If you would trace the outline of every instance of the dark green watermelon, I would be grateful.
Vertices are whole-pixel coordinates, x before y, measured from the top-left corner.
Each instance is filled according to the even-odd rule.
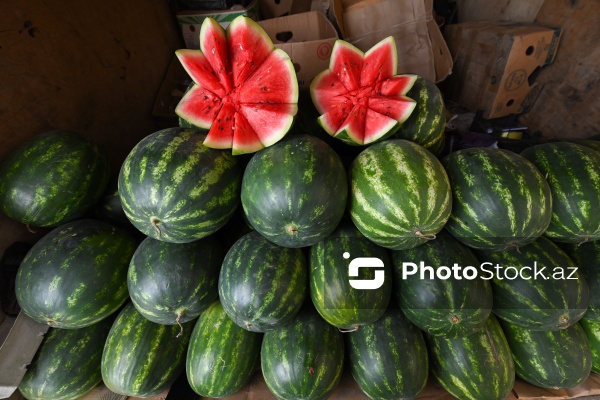
[[[357,330],[360,326],[372,323],[382,316],[390,301],[392,288],[391,262],[387,249],[380,247],[366,238],[349,222],[340,225],[329,237],[310,247],[310,266],[309,270],[310,294],[313,304],[321,316],[329,323],[341,329]],[[349,265],[358,265],[356,258],[377,258],[382,265],[377,268],[359,268],[356,272],[358,276],[350,276]],[[370,281],[381,285],[374,289],[357,289],[351,286],[350,282],[355,280]]]
[[[561,330],[551,331],[536,331],[522,328],[501,320],[500,322],[511,350],[515,364],[516,375],[525,381],[539,387],[555,389],[562,389],[574,387],[586,380],[590,373],[592,364],[592,355],[588,340],[584,331],[578,323]]]
[[[151,397],[161,392],[170,386],[185,369],[185,362],[188,345],[195,321],[191,321],[184,324],[183,334],[180,334],[180,328],[175,325],[163,325],[154,323],[147,319],[138,312],[132,303],[128,303],[120,312],[114,322],[108,335],[102,355],[101,369],[103,382],[111,391],[122,395],[140,397]]]
[[[443,335],[447,337],[455,337],[467,335],[482,327],[491,313],[493,297],[490,283],[481,277],[480,264],[477,258],[469,248],[443,231],[436,239],[411,249],[392,251],[395,302],[412,322],[422,330],[433,335]],[[442,279],[435,274],[449,272],[456,265],[461,268],[459,276],[450,275],[446,279]],[[431,273],[424,270],[422,279],[420,268],[431,267]]]
[[[402,398],[415,398],[425,387],[428,377],[428,357],[426,345],[421,331],[404,316],[401,310],[394,308],[387,310],[383,316],[373,323],[362,327],[355,332],[345,333],[346,353],[352,375],[363,391],[372,399],[391,400]]]
[[[224,309],[237,325],[250,331],[261,332],[276,328],[291,321],[300,309],[306,297],[308,284],[307,262],[301,249],[282,247],[274,244],[257,232],[253,231],[243,236],[235,242],[226,255],[221,268],[218,283],[219,298]]]
[[[124,212],[135,227],[148,236],[168,242],[183,243],[200,239],[214,233],[228,222],[238,206],[242,172],[235,157],[226,151],[208,148],[202,144],[206,135],[195,130],[182,128],[169,128],[154,133],[141,140],[126,157],[119,174],[118,188]]]
[[[58,130],[44,133],[33,138],[11,154],[0,166],[0,209],[9,217],[24,224],[43,227],[55,227],[80,217],[93,208],[107,186],[110,172],[108,153],[96,143],[78,133]]]
[[[492,314],[484,326],[473,334],[456,338],[448,338],[441,336],[425,335],[427,344],[430,363],[430,371],[448,392],[460,399],[481,400],[503,400],[508,396],[513,387],[515,378],[515,366],[507,340],[496,318]]]
[[[15,285],[17,300],[23,312],[38,322],[47,324],[53,327],[75,329],[90,325],[103,319],[117,310],[129,297],[127,287],[127,269],[138,242],[126,231],[99,220],[84,219],[66,223],[50,231],[31,248],[22,262],[17,275]]]
[[[600,183],[600,153],[586,146],[567,142],[552,142],[536,145],[526,149],[520,154],[531,161],[543,174],[548,182],[552,195],[552,217],[549,225],[544,234],[556,242],[579,243],[600,239]]]
[[[471,248],[490,249],[499,249],[522,246],[533,241],[544,233],[550,222],[552,211],[552,196],[547,182],[535,165],[522,156],[504,149],[489,148],[470,148],[450,153],[442,161],[450,179],[453,197],[452,213],[445,228],[456,238]]]
[[[197,394],[204,397],[218,398],[233,395],[245,386],[252,377],[260,361],[260,351],[262,340],[262,334],[246,330],[236,325],[226,314],[219,301],[215,301],[202,313],[195,325],[188,348],[186,363],[187,378],[190,385]]]
[[[224,253],[218,240],[213,235],[190,243],[169,243],[148,237],[138,246],[130,262],[127,278],[128,288],[132,302],[141,314],[153,322],[161,324],[174,324],[187,322],[198,317],[218,296],[217,282]]]
[[[579,324],[585,333],[589,344],[592,357],[592,362],[591,371],[597,374],[600,374],[600,321],[595,320],[584,317],[579,322]]]
[[[261,350],[261,366],[264,379],[268,388],[278,399],[285,400],[319,400],[326,399],[332,392],[338,384],[341,378],[344,361],[344,343],[343,334],[337,329],[323,320],[308,301],[294,320],[288,324],[264,334]]]
[[[68,329],[50,328],[43,340],[18,387],[22,395],[29,400],[70,400],[79,399],[101,382],[101,358],[105,342],[114,319],[109,317],[92,325],[78,329]]]
[[[562,250],[547,238],[541,237],[532,243],[522,247],[495,251],[476,250],[477,257],[481,260],[485,278],[491,278],[493,294],[493,311],[498,317],[523,328],[539,330],[557,330],[566,328],[581,319],[588,307],[590,296],[587,282],[574,263]]]
[[[344,213],[348,193],[346,173],[338,155],[323,141],[315,137],[303,134],[289,136],[276,144],[258,152],[252,157],[245,170],[242,183],[241,198],[242,205],[249,222],[253,228],[275,244],[286,247],[303,247],[312,245],[330,235],[339,223]]]

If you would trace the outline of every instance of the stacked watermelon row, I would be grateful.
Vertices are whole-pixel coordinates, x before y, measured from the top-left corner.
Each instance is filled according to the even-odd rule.
[[[20,388],[28,399],[77,399],[102,380],[111,390],[125,395],[150,396],[165,390],[184,369],[191,387],[201,396],[224,397],[241,390],[259,365],[269,388],[277,398],[325,399],[338,385],[345,362],[362,390],[372,399],[415,398],[423,389],[431,373],[448,391],[459,398],[502,399],[510,392],[516,376],[541,387],[571,387],[585,380],[592,369],[600,372],[600,300],[594,297],[600,256],[600,187],[600,153],[581,144],[549,143],[532,147],[521,154],[495,148],[475,148],[450,153],[440,160],[444,115],[443,99],[434,84],[412,75],[395,76],[394,45],[387,39],[365,55],[343,43],[335,47],[331,67],[317,78],[310,93],[319,118],[301,123],[284,138],[292,113],[301,121],[315,109],[295,110],[295,85],[269,77],[252,60],[251,42],[264,37],[250,22],[240,18],[225,35],[215,23],[207,21],[201,33],[203,52],[178,54],[197,82],[179,109],[192,125],[210,129],[172,128],[153,133],[138,143],[123,162],[118,179],[118,202],[131,225],[125,228],[89,217],[90,206],[98,203],[97,187],[106,187],[106,170],[96,178],[98,151],[81,152],[72,134],[52,133],[60,145],[49,146],[46,135],[32,142],[3,165],[0,193],[5,214],[30,225],[56,227],[31,248],[19,271],[16,295],[25,314],[52,327]],[[258,40],[256,54],[275,76],[287,58]],[[232,156],[257,147],[241,134],[250,125],[262,148],[251,156]],[[230,54],[220,45],[230,39],[244,54]],[[452,275],[452,264],[465,267],[461,278]],[[485,266],[502,276],[484,280]],[[305,128],[316,119],[324,132]],[[278,96],[280,82],[293,93]],[[246,27],[250,36],[229,39]],[[76,182],[83,192],[72,189],[67,170]],[[279,122],[272,128],[266,115],[275,115]],[[48,213],[62,218],[47,223]],[[547,271],[535,276],[534,265]]]

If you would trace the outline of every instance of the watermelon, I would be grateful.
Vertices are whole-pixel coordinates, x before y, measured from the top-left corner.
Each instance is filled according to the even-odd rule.
[[[564,329],[580,320],[588,308],[590,296],[587,282],[574,263],[561,249],[547,238],[542,236],[532,243],[518,249],[513,247],[503,250],[476,250],[476,254],[482,262],[483,276],[491,281],[493,293],[493,311],[498,317],[522,328],[536,330],[555,330]]]
[[[378,246],[366,238],[350,223],[340,225],[332,235],[310,247],[310,266],[309,271],[310,295],[313,304],[323,319],[332,325],[344,330],[357,330],[360,326],[372,323],[379,319],[385,311],[390,301],[392,288],[391,262],[387,249]],[[380,265],[377,269],[364,267],[356,270],[355,275],[351,275],[352,266],[367,258],[378,258]],[[380,286],[368,290],[355,288],[351,285],[355,280],[372,283]]]
[[[588,139],[590,140],[579,140],[575,141],[575,143],[591,148],[599,152],[600,152],[600,140],[594,140]]]
[[[429,150],[438,157],[443,147],[446,122],[446,111],[443,97],[441,92],[434,82],[419,76],[410,90],[406,95],[416,101],[416,107],[409,117],[402,125],[396,134],[397,138],[409,140],[421,145]]]
[[[253,155],[244,172],[241,193],[241,201],[246,217],[253,228],[275,244],[285,247],[304,247],[313,245],[331,234],[339,223],[344,213],[348,194],[346,173],[338,155],[324,142],[316,137],[303,134],[291,135],[279,143]]]
[[[141,140],[129,153],[123,163],[119,174],[118,188],[124,212],[133,225],[145,235],[171,243],[187,243],[203,238],[215,232],[227,223],[234,213],[239,204],[239,194],[241,183],[242,171],[235,157],[225,151],[208,148],[202,144],[206,136],[195,130],[183,128],[168,128],[153,133]]]
[[[203,142],[208,147],[220,149],[232,149],[233,154],[251,153],[272,145],[284,137],[290,128],[297,112],[298,84],[294,67],[287,53],[280,49],[275,49],[271,40],[259,25],[246,16],[239,16],[232,21],[225,31],[214,18],[205,18],[200,29],[200,49],[183,49],[176,51],[176,55],[195,84],[183,97],[175,109],[176,114],[191,124],[209,131]]]
[[[312,101],[320,115],[318,122],[328,134],[349,144],[358,145],[369,145],[393,135],[412,113],[416,105],[415,101],[406,96],[417,78],[417,75],[397,75],[397,50],[393,36],[389,36],[375,45],[365,53],[344,40],[335,40],[330,59],[329,68],[318,74],[312,81],[310,87]]]
[[[552,215],[550,223],[544,234],[556,242],[581,243],[600,239],[600,174],[600,153],[588,147],[573,143],[563,142],[554,142],[536,145],[526,149],[520,154],[533,163],[546,176],[552,195]]]
[[[190,243],[170,243],[147,237],[137,248],[130,262],[127,277],[128,288],[132,302],[138,311],[150,321],[161,324],[180,324],[196,318],[218,297],[217,283],[224,252],[216,238],[210,236]]]
[[[17,300],[23,312],[36,321],[56,328],[76,329],[91,325],[107,317],[121,307],[129,297],[127,287],[127,269],[138,242],[126,231],[99,220],[82,219],[67,223],[55,228],[40,239],[29,251],[21,263],[15,282]]]
[[[10,218],[29,226],[48,227],[55,227],[83,216],[92,209],[107,187],[110,171],[108,153],[96,143],[78,133],[58,130],[44,133],[31,139],[7,157],[0,166],[0,210]]]
[[[393,139],[372,145],[360,153],[349,168],[350,195],[348,202],[348,208],[351,219],[364,236],[380,246],[394,250],[409,249],[431,240],[444,226],[450,214],[452,206],[451,188],[447,175],[439,160],[422,146],[403,139]]]
[[[114,319],[109,317],[89,326],[78,329],[68,329],[50,328],[43,340],[18,387],[22,395],[29,400],[66,400],[79,399],[101,382],[101,359],[104,345]]]
[[[583,330],[588,340],[592,357],[592,362],[591,371],[597,374],[600,374],[600,322],[596,320],[590,319],[584,316],[579,322],[579,324]]]
[[[188,344],[193,328],[194,321],[185,322],[182,336],[178,326],[157,324],[148,320],[138,312],[130,301],[118,314],[111,328],[104,346],[101,362],[102,379],[107,388],[118,394],[139,397],[151,397],[163,391],[170,386],[185,369],[185,361]]]
[[[390,308],[375,322],[345,335],[346,351],[348,358],[348,364],[353,377],[363,391],[372,399],[390,400],[415,398],[425,387],[428,377],[428,357],[426,345],[421,331],[407,319],[398,308]]]
[[[460,399],[481,400],[503,400],[510,394],[515,378],[515,366],[509,345],[498,321],[492,313],[484,326],[472,334],[456,338],[449,338],[439,335],[424,335],[427,343],[430,365],[430,371],[445,389],[454,396]]]
[[[516,375],[525,381],[539,387],[555,389],[571,388],[584,382],[590,374],[592,362],[592,355],[588,340],[583,329],[576,323],[565,329],[554,331],[544,331],[525,329],[501,320],[501,325],[509,345],[514,360]]]
[[[219,398],[233,395],[245,386],[252,377],[260,361],[260,351],[262,340],[262,334],[248,331],[236,325],[225,312],[219,301],[215,301],[201,315],[195,325],[189,343],[186,361],[186,373],[189,384],[196,393],[203,397]]]
[[[442,161],[450,179],[453,198],[453,207],[446,228],[453,236],[471,248],[486,249],[500,249],[523,246],[533,241],[544,233],[549,224],[552,213],[552,197],[549,186],[543,176],[533,163],[518,154],[499,148],[469,148],[450,153]]]
[[[489,282],[480,276],[480,262],[470,249],[443,231],[436,239],[411,249],[392,251],[393,266],[394,296],[396,304],[403,310],[408,319],[421,329],[431,335],[442,335],[446,337],[456,337],[468,335],[483,326],[492,311],[492,290]],[[456,266],[461,270],[457,276],[450,270]],[[426,267],[430,267],[431,272],[427,272]]]
[[[291,321],[300,310],[307,294],[307,264],[303,252],[299,249],[281,247],[270,242],[257,232],[250,232],[237,240],[227,253],[222,265],[218,281],[219,298],[225,311],[238,326],[254,332],[262,332],[276,328]]]
[[[319,400],[327,398],[339,383],[342,373],[345,355],[343,334],[322,319],[308,301],[295,319],[288,324],[264,334],[261,350],[261,368],[265,382],[271,393],[281,400]]]

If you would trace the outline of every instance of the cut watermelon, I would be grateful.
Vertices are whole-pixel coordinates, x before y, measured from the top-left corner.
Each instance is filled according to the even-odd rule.
[[[183,97],[175,111],[180,118],[196,126],[209,130],[204,145],[212,148],[231,149],[233,154],[252,153],[278,142],[290,129],[297,111],[298,85],[294,67],[288,55],[283,50],[277,49],[262,28],[248,17],[239,16],[224,30],[218,22],[211,18],[204,19],[200,32],[200,50],[181,49],[175,53],[195,84]]]
[[[397,75],[397,52],[394,38],[390,36],[384,39],[364,53],[346,41],[337,40],[333,47],[329,68],[316,76],[311,83],[310,89],[313,103],[321,116],[317,119],[322,128],[332,136],[354,145],[367,145],[385,139],[394,133],[411,114],[417,103],[405,95],[412,87],[418,77],[417,75]]]

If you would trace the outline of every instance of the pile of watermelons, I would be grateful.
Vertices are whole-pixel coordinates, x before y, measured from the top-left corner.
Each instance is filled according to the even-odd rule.
[[[331,68],[317,79],[321,91],[290,95],[297,103],[280,108],[272,96],[280,82],[268,83],[268,75],[233,66],[230,78],[252,80],[271,102],[256,103],[261,124],[249,117],[252,91],[242,90],[218,73],[208,73],[211,61],[201,53],[186,54],[188,66],[204,83],[191,88],[184,100],[182,126],[151,133],[131,149],[118,174],[118,188],[110,187],[109,154],[85,136],[59,130],[40,135],[10,156],[0,167],[0,208],[8,216],[27,225],[53,228],[32,247],[20,266],[16,282],[16,296],[23,313],[51,327],[19,388],[27,399],[76,399],[101,382],[116,393],[147,398],[164,390],[185,370],[190,387],[202,397],[226,397],[242,389],[259,368],[270,391],[279,399],[325,399],[335,390],[346,367],[367,396],[376,399],[414,398],[423,390],[431,374],[452,394],[461,399],[505,399],[517,377],[543,388],[568,388],[583,382],[592,371],[600,372],[600,254],[600,153],[597,142],[538,144],[519,154],[498,148],[472,148],[443,153],[444,106],[436,86],[422,78],[385,73],[390,58],[375,51],[363,54],[343,43],[333,52]],[[293,116],[294,125],[275,123],[279,131],[270,130],[268,114]],[[394,103],[412,104],[409,116],[384,109]],[[281,53],[257,45],[256,53],[286,61]],[[377,77],[348,69],[377,65]],[[212,44],[226,37],[210,22]],[[243,29],[248,22],[236,22],[230,32]],[[274,76],[279,61],[268,61]],[[352,80],[363,84],[349,90]]]

